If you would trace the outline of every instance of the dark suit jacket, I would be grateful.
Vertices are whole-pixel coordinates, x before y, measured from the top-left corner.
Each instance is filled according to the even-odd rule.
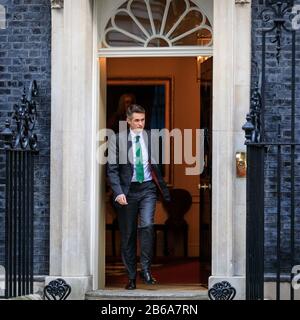
[[[133,163],[133,152],[128,152],[132,150],[132,143],[129,130],[120,133],[109,139],[108,156],[107,174],[113,193],[114,200],[120,194],[128,195],[128,193],[133,175],[134,168]],[[150,136],[150,132],[146,130],[143,130],[143,137],[148,149],[149,160],[152,177],[163,197],[164,201],[170,201],[170,193],[163,179],[158,166],[157,153],[152,151],[157,145],[157,140]]]

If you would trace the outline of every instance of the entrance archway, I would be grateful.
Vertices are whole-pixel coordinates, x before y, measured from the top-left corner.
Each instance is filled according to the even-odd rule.
[[[105,96],[106,85],[105,81],[107,72],[105,59],[110,58],[119,58],[166,57],[195,57],[196,64],[200,65],[204,57],[208,57],[212,55],[213,49],[212,45],[213,39],[212,22],[212,14],[213,10],[211,1],[189,1],[185,0],[179,1],[156,1],[154,8],[149,1],[145,0],[135,1],[129,0],[113,5],[108,5],[103,2],[99,1],[98,17],[102,17],[103,21],[99,25],[99,32],[98,55],[102,61],[101,80],[101,97]],[[192,73],[197,75],[199,68],[195,67]],[[103,103],[101,110],[106,109]],[[103,252],[99,255],[103,258]],[[194,184],[198,187],[199,182]],[[102,214],[106,215],[104,209]],[[103,234],[101,230],[98,234]]]
[[[52,10],[52,50],[53,62],[52,67],[51,144],[50,263],[50,278],[60,276],[73,283],[74,288],[80,288],[80,292],[85,292],[87,288],[99,289],[104,287],[103,277],[105,264],[104,213],[105,209],[100,200],[103,199],[102,169],[97,162],[98,130],[105,126],[105,91],[99,91],[99,87],[105,88],[105,58],[99,59],[99,50],[101,23],[104,29],[108,20],[103,18],[112,11],[101,8],[98,0],[93,2],[84,0],[71,1],[65,0],[64,8]],[[214,147],[213,151],[212,236],[212,276],[210,280],[210,286],[222,280],[229,280],[237,290],[237,297],[243,297],[245,276],[245,214],[246,210],[245,193],[246,180],[236,178],[234,168],[236,151],[244,151],[244,135],[241,128],[244,123],[244,116],[249,109],[250,83],[251,5],[244,1],[224,0],[213,0],[214,59],[213,132]],[[181,56],[183,48],[147,48],[147,54],[152,55]],[[105,53],[110,56],[121,56],[140,55],[141,49],[124,49]],[[185,53],[191,56],[201,55],[196,47]],[[116,1],[102,1],[107,6],[115,6]],[[62,78],[61,70],[65,70]],[[79,153],[86,156],[78,157]]]

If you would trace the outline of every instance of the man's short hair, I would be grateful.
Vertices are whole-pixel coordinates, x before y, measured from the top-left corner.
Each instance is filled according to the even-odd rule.
[[[132,104],[132,105],[128,107],[127,112],[127,116],[128,118],[132,118],[134,112],[135,113],[141,113],[145,114],[145,109],[141,106],[136,104]]]

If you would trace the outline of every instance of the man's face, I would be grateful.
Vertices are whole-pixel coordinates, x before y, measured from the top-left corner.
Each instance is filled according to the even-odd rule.
[[[130,129],[137,133],[142,131],[144,129],[145,125],[145,114],[143,113],[133,113],[132,117],[131,118],[127,118],[127,121],[130,127]]]

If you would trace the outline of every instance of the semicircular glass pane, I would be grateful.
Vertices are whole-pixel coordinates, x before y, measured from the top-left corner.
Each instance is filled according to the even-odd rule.
[[[169,47],[169,45],[167,41],[161,38],[155,38],[150,41],[149,42],[147,46],[150,47]]]
[[[212,38],[211,25],[207,18],[200,8],[194,3],[189,0],[127,0],[115,12],[111,17],[105,29],[102,40],[103,47],[122,47],[126,46],[131,47],[159,47],[191,45],[198,46],[205,46],[212,43]],[[195,31],[196,28],[201,26],[201,30]]]
[[[139,47],[143,47],[144,45],[144,43],[140,42],[125,35],[117,31],[113,30],[106,33],[106,42],[112,47],[130,47],[134,46]]]
[[[159,34],[161,30],[161,26],[163,21],[164,14],[166,9],[166,0],[150,0],[150,4],[152,17],[156,33],[157,34]]]
[[[202,46],[207,46],[211,44],[212,39],[212,35],[210,30],[205,29],[201,29],[201,30],[194,32],[191,34],[177,41],[172,43],[174,47],[175,46],[191,46],[195,45]]]
[[[178,26],[170,36],[171,40],[172,39],[189,31],[199,26],[200,26],[203,21],[203,17],[202,13],[197,10],[192,10],[194,11],[190,11],[183,19]]]
[[[129,16],[127,12],[122,12],[124,11],[120,12],[115,16],[115,23],[117,27],[131,34],[139,37],[145,40],[146,40],[147,37],[142,31],[133,19]]]
[[[151,29],[151,25],[149,16],[146,4],[144,0],[134,0],[132,3],[130,8],[133,14],[136,18],[150,35],[152,34]]]
[[[186,4],[184,0],[174,0],[172,1],[171,1],[168,13],[164,34],[167,34],[178,20],[183,13],[185,12],[186,8]]]

